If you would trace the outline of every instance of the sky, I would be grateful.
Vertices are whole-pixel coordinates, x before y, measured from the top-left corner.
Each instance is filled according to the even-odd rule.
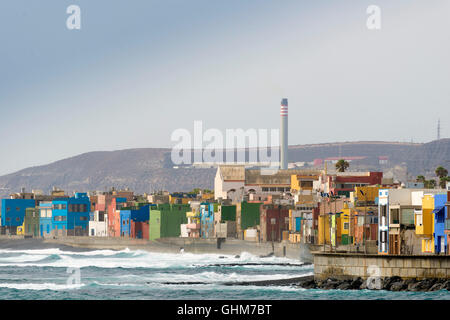
[[[441,138],[450,137],[450,0],[394,0],[245,0],[40,0],[4,0],[0,5],[0,175],[92,151],[175,146],[170,135],[177,129],[184,128],[192,132],[195,120],[203,121],[203,129],[270,129],[280,127],[279,111],[281,98],[289,98],[289,145],[352,141],[384,141],[427,142],[437,139],[437,120],[441,118]],[[73,4],[81,8],[81,30],[68,30],[66,8]],[[371,4],[381,8],[381,30],[369,30],[365,24],[369,16],[366,11]]]

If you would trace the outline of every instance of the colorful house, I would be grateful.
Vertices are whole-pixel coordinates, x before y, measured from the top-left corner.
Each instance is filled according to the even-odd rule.
[[[75,193],[75,197],[68,198],[56,199],[52,201],[52,229],[57,236],[87,236],[88,234],[89,216],[91,205],[89,198],[86,193]]]
[[[9,229],[12,234],[16,234],[18,227],[23,228],[24,220],[27,208],[34,208],[36,203],[34,199],[2,199],[1,216],[1,225]]]
[[[278,242],[283,240],[283,232],[289,230],[289,208],[280,205],[265,204],[261,206],[260,221],[260,233],[261,241],[265,242],[268,241],[274,241]]]
[[[217,209],[215,210],[215,206],[217,208],[217,204],[203,203],[201,203],[200,208],[200,220],[201,230],[200,234],[201,238],[210,238],[214,237],[214,214]]]
[[[445,252],[447,245],[447,239],[445,236],[445,221],[447,214],[445,204],[447,196],[444,194],[424,194],[422,201],[422,211],[415,215],[416,234],[422,238],[422,253],[440,253]]]
[[[181,233],[181,224],[186,224],[187,222],[186,212],[190,211],[190,206],[183,204],[163,204],[159,205],[150,207],[149,234],[149,240],[153,240],[161,238],[172,237],[179,237]]]
[[[24,220],[24,235],[29,236],[35,237],[39,237],[40,219],[40,212],[38,208],[27,208]]]
[[[53,207],[52,202],[48,201],[49,202],[40,202],[39,206],[38,207],[40,217],[39,221],[40,229],[39,227],[40,233],[40,237],[47,238],[47,237],[51,237],[53,236],[52,215]]]
[[[192,211],[186,212],[187,221],[186,228],[187,237],[194,238],[199,238],[200,236],[200,228],[201,230],[200,221],[200,215],[199,210],[194,208]]]
[[[353,243],[353,238],[350,234],[350,221],[352,214],[352,209],[350,208],[349,207],[347,203],[345,203],[343,207],[340,222],[341,226],[340,231],[341,229],[341,244],[344,245],[348,245]]]
[[[107,207],[108,227],[108,232],[110,237],[120,237],[120,230],[121,226],[120,217],[120,211],[122,207],[126,206],[127,201],[127,197],[113,197]]]
[[[447,237],[445,233],[445,222],[448,215],[448,211],[446,207],[447,195],[445,194],[438,194],[434,196],[435,198],[435,207],[433,211],[434,219],[434,229],[433,233],[434,241],[434,253],[446,253],[448,244],[447,241]]]
[[[144,222],[148,222],[150,215],[150,205],[149,204],[134,208],[127,208],[125,207],[120,210],[120,237],[131,237],[131,227],[132,221],[135,223]],[[143,234],[138,232],[141,230],[136,230],[136,224],[134,232],[135,231],[138,238],[143,238]]]

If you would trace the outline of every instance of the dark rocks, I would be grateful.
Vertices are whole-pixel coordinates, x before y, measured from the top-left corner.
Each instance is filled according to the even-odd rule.
[[[402,281],[402,279],[401,278],[397,276],[393,276],[393,277],[384,278],[382,284],[381,289],[384,290],[390,290],[391,287],[394,283]]]
[[[359,289],[363,282],[363,281],[359,276],[358,278],[352,281],[351,280],[350,287],[349,289]]]
[[[431,291],[435,291],[442,290],[443,288],[443,283],[436,283],[428,290]]]
[[[390,287],[390,291],[401,291],[406,288],[407,288],[407,285],[403,282],[405,281],[399,281],[392,283]]]
[[[336,287],[336,289],[341,290],[347,290],[351,289],[351,283],[347,282],[343,282],[345,283],[342,283]]]
[[[363,282],[363,279],[359,278],[351,280],[340,280],[332,278],[321,280],[308,280],[298,284],[299,287],[307,289],[343,290],[350,290],[379,289],[396,292],[401,291],[427,291],[450,290],[450,280],[442,279],[426,279],[422,280],[412,279],[403,279],[397,276],[380,279],[381,286],[377,287],[368,284],[367,280]]]
[[[305,289],[313,289],[317,288],[316,282],[315,282],[313,278],[312,280],[304,281],[300,283],[299,282],[299,286]]]

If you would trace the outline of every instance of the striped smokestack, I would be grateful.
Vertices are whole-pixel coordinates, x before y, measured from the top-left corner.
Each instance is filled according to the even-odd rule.
[[[280,165],[281,169],[287,169],[288,167],[288,99],[284,98],[281,102],[280,117],[281,115],[281,125],[280,148],[281,148]]]

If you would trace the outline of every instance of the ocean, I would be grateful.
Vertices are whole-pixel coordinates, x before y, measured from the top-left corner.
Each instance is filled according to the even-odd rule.
[[[229,300],[248,300],[252,299],[265,300],[290,300],[325,299],[340,300],[357,299],[380,300],[403,299],[431,299],[446,300],[450,299],[450,292],[445,290],[433,292],[392,292],[377,290],[331,290],[309,289],[281,286],[262,287],[258,286],[226,285],[224,283],[288,278],[313,275],[313,265],[301,265],[300,261],[277,257],[260,257],[244,252],[238,256],[213,254],[169,253],[154,253],[138,250],[134,251],[126,249],[121,251],[105,250],[77,250],[69,251],[56,248],[27,250],[23,249],[0,249],[0,299],[11,300],[32,300],[36,299],[55,300],[70,299],[83,300],[87,299],[106,300],[122,299],[131,300],[179,299],[200,300],[208,299]]]

